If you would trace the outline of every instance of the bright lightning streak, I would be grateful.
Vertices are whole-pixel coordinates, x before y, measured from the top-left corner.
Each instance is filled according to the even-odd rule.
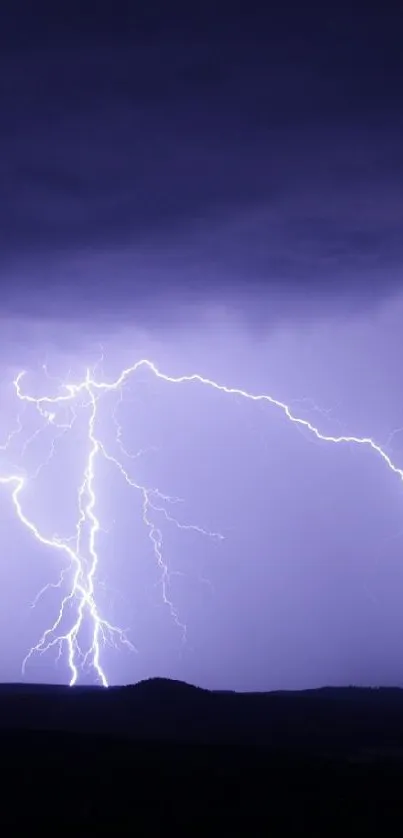
[[[87,410],[87,456],[82,481],[77,492],[78,517],[75,536],[63,539],[57,535],[45,536],[23,511],[22,502],[24,490],[30,478],[13,473],[0,477],[0,484],[11,486],[14,509],[20,521],[42,545],[52,548],[66,556],[70,567],[63,569],[58,582],[47,585],[38,595],[35,601],[50,587],[61,589],[69,570],[72,570],[72,582],[52,626],[46,630],[36,645],[28,653],[23,664],[23,670],[34,653],[43,653],[56,646],[60,657],[65,646],[71,674],[70,684],[74,685],[78,679],[80,670],[90,665],[97,681],[108,687],[108,680],[101,662],[102,649],[106,642],[116,646],[122,644],[133,650],[134,646],[127,636],[127,632],[113,625],[100,615],[95,599],[98,564],[97,537],[101,527],[97,512],[96,472],[98,459],[102,458],[114,465],[128,486],[140,494],[142,501],[142,520],[148,534],[159,571],[163,602],[168,608],[172,618],[186,640],[186,626],[182,623],[169,595],[170,572],[163,555],[163,535],[152,514],[156,513],[182,530],[190,530],[216,538],[222,538],[221,534],[208,532],[197,525],[181,523],[167,511],[166,504],[181,501],[163,494],[157,489],[141,485],[131,477],[121,461],[110,453],[97,432],[98,403],[104,393],[117,392],[121,403],[126,382],[141,368],[146,368],[158,379],[172,385],[199,384],[229,396],[241,397],[252,402],[265,402],[280,410],[291,423],[303,428],[320,441],[336,444],[355,445],[368,448],[380,457],[389,469],[403,482],[403,469],[398,468],[384,449],[371,438],[346,435],[337,436],[324,434],[311,422],[294,414],[289,405],[266,394],[254,394],[240,388],[227,386],[195,373],[174,377],[161,372],[153,362],[144,358],[121,372],[114,382],[99,381],[93,378],[94,371],[87,370],[85,378],[77,384],[59,382],[60,395],[35,397],[22,391],[21,386],[25,373],[21,372],[14,381],[16,396],[23,406],[32,405],[46,424],[61,429],[61,436],[71,430],[80,410]],[[122,455],[133,461],[144,452],[129,454],[123,444],[121,426],[118,421],[115,407],[112,416],[116,431],[115,441]],[[19,415],[16,429],[10,433],[0,451],[7,451],[24,428]],[[91,626],[90,641],[85,650],[80,645],[85,621]],[[70,422],[56,422],[58,409],[67,405],[70,410]],[[32,477],[35,478],[55,455],[55,440],[53,438],[49,455]],[[70,629],[64,633],[60,627],[71,609],[75,615]],[[23,445],[23,454],[41,429],[38,429]]]

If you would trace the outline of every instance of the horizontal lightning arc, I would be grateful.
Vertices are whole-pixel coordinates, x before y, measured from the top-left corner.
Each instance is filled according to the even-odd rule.
[[[149,368],[157,378],[172,384],[178,384],[196,382],[229,395],[237,395],[253,402],[266,402],[280,409],[291,422],[305,428],[319,440],[338,444],[342,443],[355,444],[369,447],[379,455],[393,472],[403,480],[403,469],[398,468],[382,448],[371,437],[360,437],[349,435],[341,435],[337,436],[322,434],[317,427],[307,420],[294,415],[287,404],[267,394],[254,394],[240,388],[229,387],[195,373],[176,377],[169,376],[161,372],[154,363],[146,359],[142,359],[123,371],[115,382],[110,384],[102,382],[91,381],[92,387],[102,390],[113,390],[119,388],[129,376],[143,366]]]
[[[196,525],[181,523],[166,510],[164,503],[178,500],[163,494],[157,489],[139,485],[130,475],[119,459],[111,455],[103,441],[97,436],[96,425],[99,398],[102,393],[116,391],[122,399],[123,388],[129,378],[141,368],[146,368],[159,379],[170,384],[197,383],[228,395],[238,396],[253,402],[266,402],[282,411],[290,422],[304,428],[319,440],[328,443],[357,445],[369,448],[381,458],[392,472],[403,481],[403,470],[397,467],[383,448],[371,438],[346,435],[335,436],[324,434],[308,420],[295,415],[287,404],[267,394],[254,394],[237,387],[229,387],[195,373],[174,377],[161,372],[153,362],[147,359],[142,359],[121,372],[117,379],[111,383],[95,380],[88,368],[85,378],[77,384],[62,384],[64,392],[58,395],[36,397],[22,392],[21,385],[25,373],[21,372],[14,381],[16,396],[23,406],[32,405],[48,424],[70,432],[77,417],[78,406],[74,409],[71,424],[56,425],[54,411],[47,407],[74,402],[82,393],[86,401],[79,407],[88,411],[87,432],[88,452],[82,480],[77,492],[78,517],[75,537],[65,540],[57,536],[45,537],[23,511],[21,499],[29,478],[14,473],[0,477],[0,484],[12,486],[12,502],[18,518],[42,545],[53,548],[67,556],[71,565],[73,580],[68,594],[63,598],[58,615],[52,626],[45,631],[40,640],[27,654],[22,670],[34,653],[43,653],[54,647],[58,647],[60,656],[63,646],[67,646],[71,686],[77,682],[80,669],[89,664],[95,673],[96,680],[104,686],[108,686],[108,680],[101,662],[101,649],[108,641],[112,646],[124,645],[133,651],[134,647],[125,631],[113,625],[100,616],[95,599],[96,577],[99,561],[96,543],[101,526],[95,510],[97,501],[95,473],[97,458],[102,457],[115,465],[128,486],[140,493],[142,498],[143,524],[148,532],[156,562],[161,574],[162,598],[185,639],[186,627],[181,621],[168,593],[170,572],[163,556],[162,532],[152,517],[157,512],[180,529],[191,530],[216,538],[222,538],[221,534],[209,532]],[[116,430],[115,441],[124,456],[133,460],[139,455],[130,455],[123,446],[121,426],[112,412]],[[85,652],[80,645],[80,634],[86,618],[91,626],[91,641]],[[75,605],[76,609],[73,625],[64,635],[60,633],[61,624],[69,608]],[[24,428],[20,415],[17,429],[8,436],[6,444],[0,447],[0,451],[7,450]],[[40,594],[50,587],[60,587],[66,573],[64,568],[59,583],[50,583]],[[83,545],[85,524],[89,527],[86,555]],[[51,452],[44,466],[55,454],[53,442]]]

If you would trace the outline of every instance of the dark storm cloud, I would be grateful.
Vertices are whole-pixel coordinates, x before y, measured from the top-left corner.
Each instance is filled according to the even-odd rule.
[[[143,272],[158,262],[159,280],[153,275],[153,288],[171,283],[163,274],[164,265],[176,269],[176,291],[198,274],[208,291],[266,284],[276,289],[337,291],[377,284],[382,293],[399,281],[402,256],[403,192],[402,120],[397,106],[402,72],[398,20],[386,14],[382,22],[368,12],[364,28],[361,16],[339,11],[323,16],[298,12],[254,15],[253,10],[231,19],[195,12],[193,18],[161,14],[157,7],[130,20],[103,14],[75,16],[74,5],[66,18],[39,15],[6,21],[2,29],[0,169],[0,238],[2,274],[21,273],[23,287],[30,269],[38,291],[39,273],[48,289],[46,263],[52,264],[52,291],[58,290],[53,264],[79,258],[86,264],[87,276],[75,274],[82,288],[92,287],[90,259],[113,260],[116,282],[128,289],[116,266],[123,253],[125,264]],[[146,281],[132,280],[132,292],[147,294]]]

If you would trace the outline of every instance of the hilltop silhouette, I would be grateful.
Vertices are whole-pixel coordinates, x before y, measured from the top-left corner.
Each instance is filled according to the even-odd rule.
[[[148,741],[172,741],[184,743],[240,744],[257,746],[266,749],[291,749],[312,753],[341,754],[351,757],[377,748],[403,754],[403,690],[391,688],[370,689],[362,688],[327,688],[297,692],[243,693],[205,690],[179,681],[155,678],[131,686],[103,688],[32,685],[0,685],[0,730],[18,730],[59,731],[105,735]]]
[[[0,686],[0,749],[4,780],[0,824],[22,828],[33,825],[72,828],[93,826],[132,827],[140,834],[173,829],[176,836],[200,829],[230,830],[255,835],[271,829],[271,834],[283,835],[286,830],[303,828],[329,834],[331,827],[345,830],[375,824],[385,833],[388,818],[402,817],[403,743],[403,690],[395,689],[328,688],[308,691],[244,694],[204,690],[184,683],[157,678],[126,687],[99,688],[22,685]]]

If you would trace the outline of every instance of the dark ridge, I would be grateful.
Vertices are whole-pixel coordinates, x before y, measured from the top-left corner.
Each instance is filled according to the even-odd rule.
[[[9,730],[63,731],[120,737],[144,741],[187,743],[231,743],[258,746],[265,749],[291,749],[305,753],[338,754],[353,756],[368,750],[380,748],[403,754],[403,691],[399,689],[329,688],[296,692],[248,693],[209,691],[182,682],[156,678],[135,685],[105,689],[36,685],[3,685],[0,689],[0,731]]]
[[[126,688],[134,689],[138,692],[142,691],[151,693],[156,693],[157,689],[160,692],[164,691],[167,695],[173,693],[178,694],[180,690],[183,695],[192,693],[195,694],[196,692],[205,694],[209,692],[209,691],[201,687],[177,680],[158,677],[151,678],[141,681],[134,685],[128,685]]]
[[[279,835],[292,834],[368,834],[369,828],[384,836],[403,816],[403,690],[395,689],[330,688],[306,691],[245,694],[207,691],[182,682],[156,678],[131,686],[110,689],[8,684],[0,686],[0,763],[2,769],[2,804],[0,808],[0,826],[14,827],[14,834],[26,828],[51,826],[52,833],[74,827],[75,834],[89,834],[86,827],[110,827],[112,834],[167,834],[183,835],[196,834]]]

